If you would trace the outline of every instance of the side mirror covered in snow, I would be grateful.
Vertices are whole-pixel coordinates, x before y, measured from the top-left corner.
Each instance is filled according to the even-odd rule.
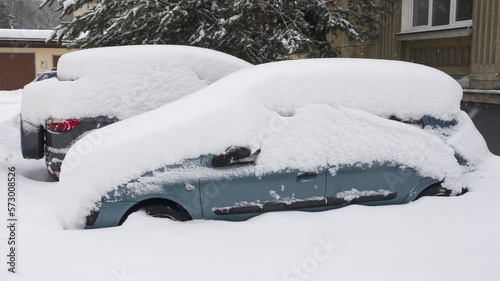
[[[229,147],[225,153],[220,155],[214,156],[211,163],[212,167],[224,167],[237,165],[250,164],[254,163],[257,157],[260,152],[260,149],[255,152],[256,153],[251,154],[251,149],[244,147]]]

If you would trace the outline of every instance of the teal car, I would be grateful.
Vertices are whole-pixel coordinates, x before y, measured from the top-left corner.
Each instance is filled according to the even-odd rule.
[[[97,203],[95,209],[86,218],[86,229],[120,226],[132,212],[144,211],[150,216],[181,221],[200,219],[242,221],[263,213],[278,211],[323,211],[354,204],[377,205],[404,204],[415,200],[423,196],[450,196],[452,191],[442,187],[440,179],[420,176],[414,169],[391,163],[382,163],[330,166],[323,167],[313,171],[302,171],[294,169],[285,169],[277,173],[259,175],[254,167],[262,150],[252,151],[245,147],[230,147],[222,155],[203,155],[198,158],[185,160],[182,164],[170,166],[146,173],[142,176],[125,184],[110,192]],[[447,122],[424,116],[421,120],[405,122],[415,126],[453,126],[456,122]],[[468,191],[464,187],[461,192],[453,195],[460,195]],[[204,177],[192,177],[193,174],[208,176]],[[463,161],[460,156],[456,155],[458,161]],[[144,186],[153,187],[143,191]],[[176,178],[170,178],[174,173]]]
[[[452,196],[462,194],[468,190],[460,181],[461,176],[474,167],[475,155],[482,153],[473,143],[483,141],[466,114],[460,111],[461,88],[452,78],[437,70],[404,62],[339,59],[320,59],[291,61],[265,64],[238,71],[191,95],[153,111],[110,125],[110,133],[91,134],[78,141],[88,145],[79,150],[93,148],[81,156],[77,147],[68,153],[75,163],[63,162],[68,171],[61,179],[73,203],[67,204],[69,210],[75,210],[69,222],[81,227],[86,216],[85,229],[119,226],[134,212],[141,211],[151,216],[183,221],[194,219],[241,221],[265,213],[279,211],[323,211],[356,204],[373,206],[378,205],[405,204],[424,196]],[[78,203],[85,202],[85,211]]]

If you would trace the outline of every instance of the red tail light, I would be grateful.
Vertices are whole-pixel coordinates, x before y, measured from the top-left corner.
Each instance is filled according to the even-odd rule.
[[[75,126],[79,124],[80,123],[76,120],[72,119],[62,119],[52,118],[48,120],[47,121],[46,126],[47,130],[54,132],[63,132],[68,131],[75,127]]]

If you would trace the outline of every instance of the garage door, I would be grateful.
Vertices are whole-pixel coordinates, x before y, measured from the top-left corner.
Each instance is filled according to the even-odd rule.
[[[31,82],[35,77],[35,53],[0,53],[0,90],[14,90],[22,88],[27,84]]]
[[[61,55],[53,55],[53,67],[56,68],[58,64],[59,58],[60,60]]]

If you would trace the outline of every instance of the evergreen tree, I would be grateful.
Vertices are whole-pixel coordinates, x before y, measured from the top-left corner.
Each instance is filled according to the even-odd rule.
[[[58,34],[53,36],[60,41],[70,42],[69,47],[77,47],[85,48],[107,46],[147,44],[178,44],[199,46],[217,50],[240,57],[253,63],[281,60],[295,56],[320,57],[335,57],[339,51],[331,45],[328,39],[341,33],[346,34],[350,39],[360,41],[374,37],[378,28],[377,15],[390,10],[387,5],[375,4],[375,0],[237,0],[233,1],[215,0],[95,0],[95,7],[85,15],[77,17],[71,22],[63,23],[56,28]],[[44,5],[57,4],[63,16],[68,15],[91,1],[87,0],[45,0]],[[395,0],[385,0],[384,3],[391,3]]]
[[[0,23],[5,23],[2,25],[6,27],[5,22],[10,21],[9,28],[24,29],[53,29],[61,23],[57,13],[49,7],[38,9],[44,0],[0,0]],[[2,15],[5,13],[10,17],[8,19]]]
[[[0,28],[11,28],[12,26],[12,21],[11,23],[12,17],[10,13],[10,7],[5,3],[1,0],[0,1]]]

